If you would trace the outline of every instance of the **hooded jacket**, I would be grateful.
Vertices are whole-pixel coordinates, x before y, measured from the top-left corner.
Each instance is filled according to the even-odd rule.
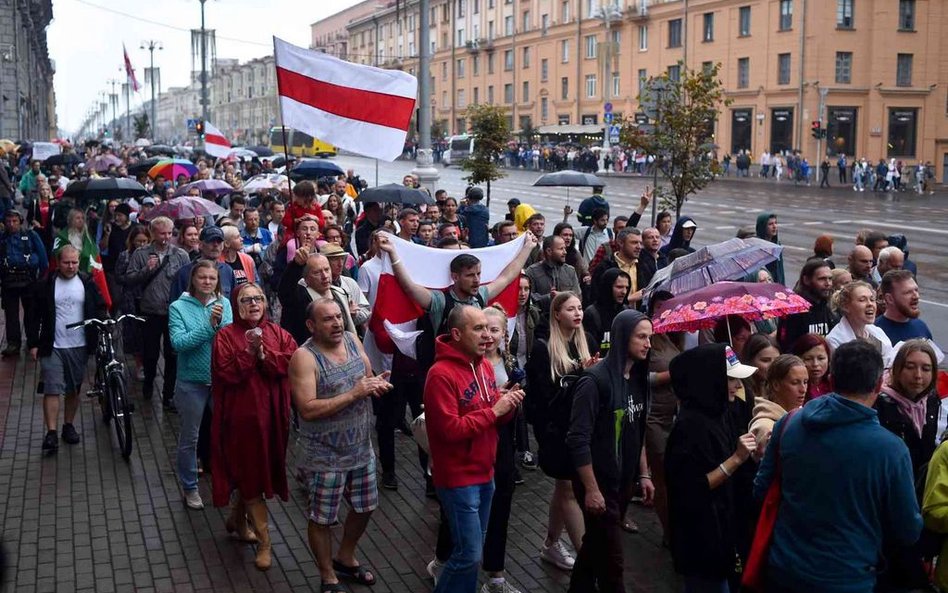
[[[608,350],[608,345],[603,349],[603,344],[608,344],[612,340],[604,340],[606,332],[610,330],[615,317],[626,308],[624,305],[616,303],[613,297],[613,286],[620,275],[628,280],[631,288],[631,282],[627,273],[617,268],[610,268],[601,275],[595,289],[595,302],[585,309],[583,319],[584,329],[595,339],[596,343],[600,345],[599,350],[601,355],[605,355]],[[630,288],[624,293],[627,298]]]
[[[765,212],[758,215],[756,223],[756,237],[780,245],[778,236],[768,237],[767,229],[769,218],[776,218],[776,214],[771,212]],[[785,279],[783,257],[782,252],[779,259],[766,265],[766,268],[770,273],[773,278],[774,282],[785,285]]]
[[[929,464],[922,509],[925,527],[930,530],[939,534],[948,534],[948,442],[939,446],[935,452]],[[948,538],[943,538],[938,561],[936,566],[934,580],[940,590],[948,590]]]
[[[205,304],[186,292],[169,306],[169,333],[171,344],[179,356],[177,367],[177,379],[207,385],[211,384],[211,366],[212,344],[217,332],[232,322],[232,312],[230,300],[219,296]],[[221,320],[216,328],[211,325],[210,320],[212,306],[221,304],[223,310]]]
[[[811,401],[792,417],[785,431],[782,426],[787,418],[782,419],[774,428],[775,440],[767,449],[754,484],[754,493],[759,500],[763,499],[774,476],[776,456],[780,454],[781,476],[781,500],[769,553],[768,574],[788,590],[828,593],[871,592],[876,582],[876,566],[882,550],[883,536],[895,545],[905,546],[915,543],[921,531],[922,521],[915,493],[910,454],[903,442],[880,425],[875,410],[835,393]]]
[[[821,298],[805,287],[798,285],[795,292],[810,302],[811,307],[808,311],[787,316],[778,320],[777,339],[782,352],[789,352],[799,338],[808,333],[813,333],[825,337],[830,333],[839,321],[839,317],[833,311],[829,301]]]
[[[687,216],[683,216],[678,219],[673,230],[671,238],[668,244],[659,249],[661,254],[666,255],[675,249],[680,248],[684,249],[690,253],[694,253],[695,249],[689,246],[691,241],[685,241],[683,237],[683,225],[688,221],[695,222],[692,218]],[[697,231],[697,225],[694,230]],[[692,240],[695,237],[692,234]]]
[[[613,492],[616,498],[623,488],[639,475],[639,460],[645,433],[645,423],[649,402],[648,377],[648,360],[634,361],[627,380],[624,376],[628,355],[628,347],[611,348],[604,359],[586,371],[576,383],[573,399],[569,430],[566,439],[566,444],[575,469],[591,464],[600,490]],[[616,315],[611,326],[611,338],[614,343],[627,345],[636,326],[649,318],[637,311],[627,310]]]
[[[750,423],[748,430],[752,433],[759,444],[766,448],[769,441],[775,425],[788,411],[777,403],[764,398],[756,398],[753,410],[753,417]]]
[[[727,578],[733,571],[737,549],[737,524],[734,511],[734,480],[727,480],[717,488],[711,491],[706,475],[731,455],[735,445],[728,419],[728,382],[726,374],[725,344],[714,343],[700,346],[676,356],[670,363],[671,382],[680,403],[678,415],[669,437],[665,453],[665,467],[668,490],[670,543],[676,571],[683,575],[715,579]]]
[[[432,479],[437,488],[457,488],[487,483],[493,478],[498,439],[496,423],[511,419],[512,413],[498,419],[492,408],[499,398],[499,394],[492,365],[486,359],[472,360],[457,348],[449,335],[441,335],[435,341],[435,361],[428,374],[424,390],[425,419],[432,462]]]

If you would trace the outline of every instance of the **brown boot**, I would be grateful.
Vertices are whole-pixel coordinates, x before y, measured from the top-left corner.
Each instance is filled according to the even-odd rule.
[[[248,524],[247,517],[248,510],[244,502],[239,495],[232,496],[231,507],[231,512],[225,523],[225,527],[228,533],[235,534],[239,541],[247,543],[255,543],[258,541],[256,536]]]
[[[246,505],[252,519],[253,527],[257,537],[258,543],[255,560],[256,567],[260,570],[268,570],[272,564],[271,551],[271,544],[268,526],[268,514],[266,504],[263,499],[256,499],[252,501],[247,501]]]

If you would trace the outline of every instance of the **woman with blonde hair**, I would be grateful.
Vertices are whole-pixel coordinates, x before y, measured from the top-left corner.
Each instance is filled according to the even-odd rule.
[[[883,330],[874,325],[877,311],[876,294],[871,285],[862,281],[856,281],[848,284],[833,296],[833,307],[841,316],[840,321],[825,338],[833,351],[842,344],[858,339],[869,342],[879,351],[887,368],[891,365],[893,354],[892,344]]]
[[[551,404],[556,394],[576,380],[580,372],[599,361],[598,354],[594,357],[589,354],[597,348],[583,330],[583,309],[581,299],[572,292],[560,292],[552,299],[550,315],[550,334],[548,340],[536,339],[527,366],[527,418],[533,425],[539,448],[539,465],[545,474],[556,480],[552,499],[550,503],[547,537],[541,550],[541,559],[551,563],[564,570],[571,570],[576,560],[560,539],[565,526],[575,550],[579,551],[585,530],[582,513],[573,493],[571,480],[573,472],[565,440],[554,438],[549,429],[559,413],[568,415],[569,411],[555,409]]]
[[[789,412],[802,406],[806,398],[809,374],[803,360],[796,355],[784,354],[777,357],[769,366],[765,386],[766,398],[756,398],[752,419],[749,426],[749,432],[754,435],[758,446],[758,458],[763,456],[775,425],[777,421]]]

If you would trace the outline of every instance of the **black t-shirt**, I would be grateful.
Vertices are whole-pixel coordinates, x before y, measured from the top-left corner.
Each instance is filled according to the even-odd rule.
[[[248,283],[249,280],[241,259],[238,255],[233,262],[227,262],[233,270],[234,274],[234,287],[236,287]]]

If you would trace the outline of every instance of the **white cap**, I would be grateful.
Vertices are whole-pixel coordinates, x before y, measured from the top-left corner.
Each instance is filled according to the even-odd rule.
[[[688,220],[683,223],[681,228],[684,229],[692,228],[696,228],[697,227],[696,223],[692,220]]]
[[[753,366],[746,365],[740,362],[737,356],[730,346],[726,346],[725,355],[726,353],[726,373],[729,378],[743,379],[749,377],[755,373],[758,369]]]

